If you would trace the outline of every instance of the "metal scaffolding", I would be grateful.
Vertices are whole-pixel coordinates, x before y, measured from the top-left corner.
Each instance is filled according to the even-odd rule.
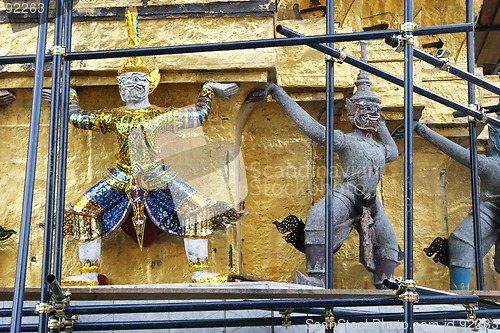
[[[278,318],[202,320],[134,321],[102,323],[75,323],[73,315],[157,312],[168,312],[261,309],[280,311],[290,309],[308,315],[293,317],[294,324],[305,324],[307,319],[364,321],[368,318],[405,322],[405,332],[413,332],[414,323],[430,319],[446,321],[457,318],[473,320],[471,313],[477,318],[500,318],[500,306],[496,303],[481,300],[476,295],[462,296],[418,287],[413,284],[413,92],[457,110],[457,116],[466,115],[470,117],[469,125],[472,191],[475,228],[475,249],[480,249],[479,204],[477,165],[476,119],[499,128],[500,120],[487,116],[484,111],[460,104],[413,84],[413,56],[468,81],[469,105],[475,105],[474,84],[500,95],[500,88],[473,75],[474,64],[473,11],[472,0],[467,0],[466,23],[416,28],[413,22],[413,0],[404,0],[404,22],[399,30],[389,30],[333,34],[334,0],[328,0],[326,8],[326,35],[304,36],[283,26],[277,26],[277,32],[288,38],[219,43],[76,52],[71,52],[72,0],[53,0],[56,11],[54,23],[54,46],[50,54],[46,53],[48,10],[40,12],[36,55],[0,56],[0,64],[35,62],[35,70],[19,244],[12,309],[0,309],[0,317],[12,317],[10,326],[0,324],[0,332],[57,332],[68,329],[94,331],[129,329],[232,327],[282,325],[287,319],[286,315]],[[283,47],[293,45],[307,45],[338,60],[377,76],[404,88],[404,182],[404,278],[399,281],[387,281],[387,286],[398,291],[397,295],[389,297],[271,299],[256,301],[197,302],[146,305],[130,304],[98,306],[73,306],[59,285],[61,273],[64,201],[66,170],[67,128],[68,119],[67,112],[71,61],[135,56],[176,54],[256,48]],[[24,298],[37,152],[44,64],[52,60],[52,99],[50,111],[44,242],[40,303],[34,308],[24,307]],[[333,42],[384,39],[390,44],[397,34],[404,48],[404,78],[400,78],[346,54],[333,46]],[[332,206],[333,185],[334,71],[333,62],[327,60],[326,65],[326,231],[326,289],[333,289],[333,232],[332,219],[334,212]],[[467,32],[467,73],[417,49],[413,45],[414,36],[451,33],[452,32]],[[415,313],[413,308],[416,297],[420,304],[464,304],[473,306],[464,311],[435,311]],[[404,313],[361,312],[334,309],[338,307],[391,306],[404,304]],[[484,288],[481,254],[476,250],[476,273],[478,290]],[[39,316],[38,325],[21,323],[23,316]],[[49,8],[49,0],[41,0],[45,8]]]

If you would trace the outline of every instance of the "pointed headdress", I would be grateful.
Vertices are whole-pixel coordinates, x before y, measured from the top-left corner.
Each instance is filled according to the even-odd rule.
[[[364,70],[360,69],[357,79],[355,84],[357,88],[355,93],[353,94],[351,98],[346,101],[348,113],[351,106],[354,112],[354,106],[358,101],[363,100],[368,101],[374,103],[381,104],[381,101],[378,96],[371,91],[371,83],[369,77],[369,73]],[[361,47],[361,56],[360,60],[367,63],[367,54],[366,47],[367,41],[360,41]]]
[[[158,85],[160,80],[160,75],[157,67],[147,65],[145,61],[139,56],[135,57],[128,57],[118,70],[118,75],[128,72],[140,72],[148,74],[147,80],[150,82],[149,93],[150,95]],[[128,38],[128,47],[139,47],[140,45],[138,26],[138,15],[136,7],[128,7],[125,12],[126,25]]]

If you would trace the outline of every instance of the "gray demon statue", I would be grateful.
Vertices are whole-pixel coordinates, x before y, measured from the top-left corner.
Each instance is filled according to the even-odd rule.
[[[500,272],[500,240],[499,235],[500,219],[500,130],[489,125],[489,137],[486,155],[478,154],[478,172],[480,179],[480,225],[482,241],[481,256],[482,258],[495,243],[495,255],[494,264],[496,272]],[[435,239],[429,247],[424,250],[429,257],[435,254],[434,261],[442,263],[449,267],[450,275],[450,288],[454,290],[469,290],[471,271],[474,264],[474,250],[473,219],[471,211],[456,228],[447,239],[439,237]],[[470,154],[469,150],[438,134],[422,123],[415,123],[415,129],[417,134],[435,146],[449,156],[466,167],[470,167]]]
[[[357,89],[351,98],[346,100],[347,117],[353,126],[351,133],[345,133],[339,130],[334,130],[334,151],[338,154],[342,168],[342,177],[340,183],[335,186],[333,196],[333,225],[334,241],[333,248],[336,252],[354,227],[358,232],[360,237],[360,260],[368,270],[374,274],[374,284],[376,288],[383,288],[382,280],[392,277],[400,259],[400,253],[396,235],[380,201],[376,195],[376,190],[386,163],[396,160],[398,156],[398,149],[381,115],[381,101],[371,90],[369,76],[366,71],[360,71],[356,84]],[[319,286],[324,285],[325,269],[325,197],[311,208],[306,217],[304,244],[294,244],[298,248],[304,250],[306,257],[306,269],[308,277],[297,271],[294,281],[299,283]],[[325,127],[313,118],[279,87],[269,82],[265,88],[251,92],[245,101],[252,102],[264,100],[269,93],[306,135],[316,142],[324,145],[326,138]],[[283,220],[284,225],[274,222],[281,232],[291,229],[288,224],[297,224],[292,215]],[[362,59],[366,61],[366,43],[362,42]],[[302,239],[299,234],[292,237],[295,242]],[[378,136],[379,141],[374,140],[374,135]]]

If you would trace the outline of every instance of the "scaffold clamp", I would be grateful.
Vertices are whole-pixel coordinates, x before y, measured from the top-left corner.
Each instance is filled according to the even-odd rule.
[[[404,45],[405,37],[401,36],[403,35],[398,35],[394,34],[396,35],[389,36],[385,39],[386,43],[392,47],[393,47],[394,51],[399,53],[403,51],[404,49]]]
[[[482,124],[486,124],[487,122],[488,117],[487,114],[482,111],[480,111],[482,114],[482,118],[479,120],[476,119],[476,121],[477,121]]]
[[[441,67],[440,68],[441,70],[446,71],[448,72],[450,68],[449,60],[447,57],[446,59],[442,59],[443,61],[443,63]]]
[[[398,299],[404,302],[413,303],[417,303],[419,300],[419,295],[416,291],[416,282],[413,280],[404,280],[401,278],[396,278],[396,281],[398,285],[398,287],[394,292],[398,297]]]
[[[54,307],[51,304],[47,303],[37,303],[39,304],[35,304],[35,308],[34,310],[35,314],[48,314],[54,311]]]
[[[333,309],[329,308],[327,310],[326,308],[325,319],[325,323],[326,327],[324,328],[333,329],[335,326],[335,320],[333,312]]]
[[[67,333],[73,333],[74,331],[74,325],[79,316],[76,315],[72,315],[74,316],[65,316],[64,319],[64,332]]]
[[[476,117],[470,116],[469,114],[468,118],[469,122],[472,122],[473,121],[484,125],[487,124],[488,115],[486,113],[487,109],[482,107],[478,104],[469,104],[469,108],[474,110],[480,113],[481,114],[481,118],[479,119]]]
[[[280,312],[282,320],[282,326],[284,327],[288,327],[292,325],[291,320],[291,314],[293,311],[293,309],[287,309],[285,310]]]
[[[56,329],[58,330],[63,327],[61,322],[57,319],[49,319],[48,324],[48,329]]]
[[[57,45],[53,45],[49,50],[49,54],[54,55],[58,55],[63,56],[63,57],[67,55],[66,48],[63,46]]]
[[[466,319],[472,321],[472,323],[470,327],[472,331],[476,332],[479,331],[478,322],[477,317],[475,312],[476,304],[465,304],[464,306],[468,313],[467,314]]]
[[[400,25],[400,32],[413,32],[417,30],[419,26],[413,22],[406,22]]]
[[[343,63],[347,56],[347,54],[343,51],[347,48],[345,46],[341,46],[338,51],[339,51],[339,56],[340,57],[336,58],[328,54],[325,54],[325,61],[328,62],[335,62],[341,64]]]

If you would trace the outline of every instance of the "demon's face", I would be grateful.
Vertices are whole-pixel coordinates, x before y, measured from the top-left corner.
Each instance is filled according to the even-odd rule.
[[[358,128],[366,131],[372,133],[377,131],[378,125],[380,118],[381,105],[372,102],[364,103],[360,103],[356,103],[353,118],[353,124]]]
[[[148,74],[140,72],[127,72],[122,74],[117,77],[119,82],[120,95],[123,101],[127,103],[130,102],[135,103],[140,102],[146,99],[149,93],[149,82],[147,78]]]

